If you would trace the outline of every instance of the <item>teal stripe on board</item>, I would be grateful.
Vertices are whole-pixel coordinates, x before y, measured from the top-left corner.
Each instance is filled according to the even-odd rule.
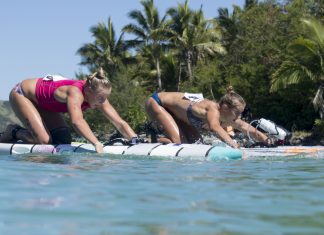
[[[208,152],[207,159],[210,160],[229,160],[242,159],[242,154],[243,154],[241,150],[236,149],[228,147],[223,147],[215,146]]]

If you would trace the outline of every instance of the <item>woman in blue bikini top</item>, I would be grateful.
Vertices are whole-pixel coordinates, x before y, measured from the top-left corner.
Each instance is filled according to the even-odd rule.
[[[240,115],[243,111],[246,104],[244,100],[241,96],[234,92],[233,88],[229,87],[226,94],[217,102],[202,98],[202,94],[197,94],[177,92],[165,92],[155,93],[145,102],[145,110],[152,122],[152,126],[164,132],[166,138],[161,139],[161,142],[172,143],[194,143],[201,140],[200,130],[204,129],[214,132],[219,138],[227,144],[237,149],[239,146],[229,135],[222,126],[230,126],[246,134],[249,132],[249,135],[261,142],[267,143],[268,139],[266,135],[256,129],[247,123],[240,119]]]

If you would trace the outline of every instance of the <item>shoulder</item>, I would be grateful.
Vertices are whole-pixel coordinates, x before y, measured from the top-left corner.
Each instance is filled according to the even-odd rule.
[[[205,106],[206,109],[211,110],[218,110],[219,108],[218,102],[217,104],[216,102],[206,99],[205,99],[202,101],[198,103],[200,104],[204,106]]]
[[[77,87],[69,86],[67,90],[66,91],[66,102],[70,104],[75,104],[73,105],[81,106],[85,99],[83,94]]]
[[[69,87],[67,88],[72,91],[78,91],[82,93],[83,89],[84,89],[85,81],[79,80],[66,80],[66,81],[65,85]]]
[[[71,86],[68,86],[67,90],[67,94],[68,96],[83,97],[83,93],[82,92],[78,87],[70,85]]]

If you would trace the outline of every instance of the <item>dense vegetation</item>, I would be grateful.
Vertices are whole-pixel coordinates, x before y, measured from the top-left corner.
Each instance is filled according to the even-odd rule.
[[[289,129],[298,130],[310,130],[315,124],[323,126],[324,108],[323,96],[324,87],[324,2],[320,0],[292,0],[282,1],[268,0],[264,1],[246,0],[244,7],[233,6],[233,12],[225,8],[215,9],[215,19],[205,19],[203,9],[191,9],[189,0],[170,8],[161,16],[153,0],[142,0],[142,9],[129,12],[129,24],[125,25],[120,35],[116,34],[112,20],[109,18],[107,23],[99,23],[90,29],[94,41],[84,45],[77,51],[81,58],[81,64],[93,71],[102,66],[113,83],[113,91],[110,100],[124,119],[137,129],[146,119],[143,109],[144,100],[153,92],[158,90],[203,92],[205,97],[216,100],[224,93],[227,86],[231,85],[245,98],[254,118],[265,117]],[[92,127],[98,130],[111,131],[111,125],[94,111],[85,115]],[[78,78],[83,78],[84,74],[77,74]],[[125,41],[125,33],[130,39]]]
[[[6,127],[9,124],[13,123],[17,123],[19,124],[20,122],[16,116],[11,108],[9,101],[0,101],[0,130],[3,131]]]

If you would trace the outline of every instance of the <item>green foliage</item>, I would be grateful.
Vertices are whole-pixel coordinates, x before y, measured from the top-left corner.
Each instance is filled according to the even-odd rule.
[[[160,66],[160,62],[162,54],[162,50],[165,46],[163,42],[166,36],[165,24],[164,21],[165,17],[160,19],[159,13],[155,5],[153,0],[142,0],[141,4],[143,8],[143,12],[136,10],[129,12],[129,17],[136,22],[124,26],[123,31],[131,34],[135,35],[135,39],[128,40],[126,43],[128,47],[137,49],[142,58],[146,60],[146,63],[151,63],[151,67],[155,69],[154,73],[156,77],[159,90],[162,90],[162,86]]]
[[[109,77],[113,76],[119,69],[122,63],[128,61],[128,54],[125,48],[125,43],[123,39],[123,34],[120,35],[118,40],[111,20],[109,16],[107,25],[103,23],[99,23],[95,26],[91,27],[90,30],[94,39],[94,43],[85,43],[82,47],[78,49],[77,54],[81,55],[81,65],[85,65],[91,70],[95,70],[99,67],[101,67],[105,70]]]
[[[168,54],[167,54],[162,58],[161,65],[162,76],[163,86],[166,91],[177,91],[177,84],[178,68],[178,64],[176,58],[170,53]]]
[[[186,80],[188,78],[190,84],[193,82],[194,74],[193,72],[194,68],[200,60],[208,56],[212,57],[218,54],[226,54],[225,48],[221,43],[221,32],[215,20],[206,20],[203,13],[202,9],[195,11],[191,9],[188,4],[188,0],[186,0],[184,4],[178,4],[178,7],[171,8],[166,12],[171,18],[169,22],[170,31],[171,35],[169,39],[173,49],[176,48],[175,53],[177,56],[179,65],[178,78],[178,87],[180,87],[182,80]]]
[[[3,131],[6,127],[8,124],[12,123],[21,124],[21,123],[17,117],[15,115],[11,107],[9,102],[7,101],[0,101],[0,131]]]
[[[234,40],[227,43],[228,54],[223,58],[219,68],[222,71],[224,80],[229,84],[233,85],[236,90],[245,98],[255,118],[264,117],[268,118],[288,128],[294,127],[299,128],[311,128],[315,116],[314,112],[311,108],[311,93],[315,90],[305,83],[290,90],[284,90],[270,94],[271,76],[282,62],[287,58],[287,47],[290,41],[300,37],[299,20],[307,10],[304,5],[293,6],[295,2],[285,6],[274,4],[274,1],[264,1],[264,2],[252,5],[237,14],[235,20],[230,21],[230,30],[233,30],[233,23],[236,29],[236,35],[226,38]],[[223,27],[227,26],[223,21]],[[294,9],[298,6],[298,11]],[[227,17],[231,20],[231,15]]]
[[[125,118],[133,129],[137,132],[139,132],[142,127],[144,122],[147,120],[145,115],[143,106],[144,106],[144,101],[140,100],[143,102],[143,105],[134,104],[129,105],[128,109],[126,111],[125,109],[126,116]]]
[[[323,138],[324,136],[324,120],[316,119],[314,125],[314,130],[313,135],[318,138]]]
[[[267,118],[287,128],[296,130],[311,129],[316,118],[316,114],[312,106],[312,101],[317,88],[313,83],[323,80],[323,47],[318,38],[323,38],[323,31],[318,30],[320,23],[309,23],[316,26],[313,30],[307,30],[307,26],[302,26],[300,20],[304,18],[311,19],[315,18],[317,22],[323,22],[324,1],[314,0],[297,0],[277,1],[273,0],[257,1],[246,1],[243,9],[235,5],[232,13],[226,8],[218,9],[218,16],[213,20],[205,20],[202,9],[191,9],[188,1],[169,8],[161,20],[153,0],[140,1],[144,9],[130,11],[129,16],[133,23],[127,24],[124,28],[124,32],[132,34],[135,38],[127,41],[128,45],[121,50],[122,54],[112,54],[114,58],[118,59],[118,69],[110,75],[113,82],[113,91],[109,100],[124,119],[130,123],[133,128],[138,128],[146,118],[143,109],[144,100],[153,92],[162,87],[167,91],[175,91],[202,92],[206,98],[217,100],[223,95],[229,85],[233,86],[237,92],[243,96],[251,110],[254,118]],[[95,113],[90,112],[86,116],[90,123],[100,130],[111,131],[113,127],[105,120],[97,117]],[[91,69],[99,67],[95,55],[89,63],[83,63]],[[136,63],[132,64],[121,55],[132,55]],[[103,38],[101,34],[93,34],[96,43]],[[289,80],[278,79],[282,76]],[[105,28],[112,28],[112,23]],[[136,49],[130,51],[129,47]],[[272,85],[273,91],[269,92]],[[274,83],[277,78],[278,82]]]
[[[145,101],[151,93],[146,90],[145,87],[141,86],[140,81],[136,79],[132,79],[132,74],[134,74],[138,67],[134,66],[129,66],[128,68],[124,67],[122,71],[114,79],[113,88],[112,93],[109,99],[111,104],[113,105],[123,119],[129,123],[135,130],[146,120],[146,116],[143,109]]]
[[[324,57],[324,26],[318,21],[314,19],[301,19],[302,27],[300,29],[307,33],[307,38],[299,37],[291,42],[288,47],[289,56],[281,65],[273,75],[271,91],[276,91],[280,89],[288,87],[293,84],[298,84],[303,83],[308,80],[314,84],[314,87],[318,87],[317,94],[319,95],[314,95],[313,103],[315,108],[319,112],[322,119],[324,116],[324,103],[322,90],[322,86],[324,83],[324,63],[323,65]]]

